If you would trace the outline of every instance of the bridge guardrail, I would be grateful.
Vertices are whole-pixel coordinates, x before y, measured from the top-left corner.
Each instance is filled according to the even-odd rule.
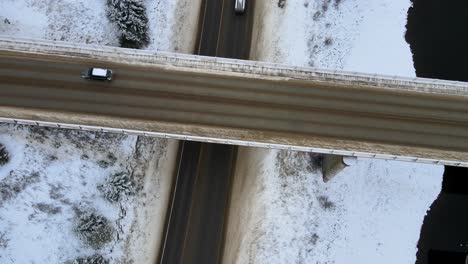
[[[21,119],[0,117],[0,123],[6,123],[22,125],[31,125],[58,128],[109,133],[125,134],[127,135],[153,137],[182,140],[187,140],[210,143],[215,143],[254,147],[295,151],[300,151],[347,156],[353,156],[363,158],[370,158],[401,161],[408,162],[414,162],[431,164],[468,167],[468,162],[420,158],[416,157],[374,153],[318,148],[279,144],[248,141],[240,140],[216,138],[194,136],[181,134],[165,133],[138,130],[124,129],[119,129],[115,128],[73,124]]]
[[[14,50],[53,54],[58,55],[69,52],[71,49],[78,53],[94,55],[100,58],[104,57],[118,59],[120,63],[124,63],[148,65],[149,64],[163,66],[169,65],[174,67],[223,72],[227,74],[236,73],[258,75],[266,77],[277,77],[315,81],[332,80],[346,84],[358,83],[362,86],[365,82],[368,86],[384,87],[410,91],[442,94],[449,95],[468,96],[468,83],[444,80],[383,75],[335,70],[320,69],[311,67],[293,66],[267,62],[252,61],[195,55],[174,53],[159,51],[128,49],[124,48],[89,44],[84,44],[12,37],[0,35],[0,50]]]

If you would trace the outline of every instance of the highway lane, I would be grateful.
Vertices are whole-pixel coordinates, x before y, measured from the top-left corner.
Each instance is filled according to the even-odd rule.
[[[164,242],[160,251],[160,263],[174,264],[179,263],[220,263],[223,250],[226,218],[232,178],[234,171],[237,152],[237,146],[183,141],[180,150],[180,161],[168,217]],[[204,0],[201,7],[199,35],[196,50],[198,55],[215,56],[243,59],[248,59],[250,47],[250,31],[252,24],[248,24],[247,16],[238,16],[233,12],[233,0]],[[195,114],[198,106],[213,112],[218,112],[221,104],[228,103],[225,99],[211,97],[220,91],[215,83],[207,84],[203,87],[204,91],[193,92],[196,88],[181,82],[181,86],[172,87],[173,91],[180,91],[179,98],[194,100],[184,106],[190,106],[192,110],[191,114]],[[210,100],[214,106],[206,108],[197,102],[201,100]],[[229,46],[224,44],[223,40],[231,41],[236,37],[238,44]],[[172,85],[180,80],[173,80],[166,85]],[[197,82],[196,77],[190,80]],[[163,100],[171,100],[169,97]]]
[[[115,65],[115,81],[103,82],[84,80],[79,77],[81,70],[88,65],[74,62],[48,63],[38,60],[0,58],[0,105],[31,109],[41,109],[53,111],[158,121],[224,128],[249,129],[264,133],[273,132],[289,133],[305,139],[311,136],[322,136],[371,142],[423,147],[468,152],[468,104],[464,98],[446,100],[423,94],[405,95],[386,90],[378,91],[365,91],[349,89],[338,85],[301,83],[292,80],[286,85],[278,85],[274,81],[235,77],[215,77],[205,80],[206,74],[196,73],[181,75],[168,71]]]
[[[165,235],[165,242],[161,252],[161,258],[159,263],[204,263],[209,264],[221,263],[224,235],[224,226],[226,214],[226,206],[230,192],[230,184],[237,153],[236,148],[232,146],[184,141],[181,148],[181,157],[168,223],[168,228]]]
[[[196,49],[198,55],[221,57],[240,59],[249,59],[249,55],[251,44],[254,8],[255,0],[246,1],[246,12],[243,14],[236,14],[234,10],[234,0],[204,0],[202,3],[199,26],[200,26],[198,39]]]
[[[171,195],[171,201],[168,210],[166,228],[162,245],[160,250],[158,263],[182,263],[184,249],[186,244],[187,234],[189,231],[189,225],[193,200],[193,196],[195,191],[196,181],[199,174],[202,142],[195,142],[183,141],[180,143],[178,167],[176,172],[174,186]]]
[[[236,14],[234,10],[234,0],[223,0],[222,17],[220,24],[222,29],[219,33],[216,49],[216,56],[221,57],[249,60],[250,53],[253,25],[254,10],[255,0],[246,0],[246,10],[244,14]]]
[[[199,26],[199,30],[197,42],[195,49],[195,54],[200,55],[213,56],[217,56],[217,49],[219,34],[222,28],[221,27],[222,12],[221,11],[225,4],[226,0],[202,0],[200,12]]]
[[[191,210],[191,220],[188,227],[186,245],[192,245],[190,248],[186,246],[184,250],[184,258],[182,263],[221,263],[224,241],[224,231],[227,218],[227,207],[230,195],[232,178],[234,173],[235,163],[237,156],[237,146],[216,144],[202,143],[201,152],[201,156],[196,184],[197,195],[193,202]]]

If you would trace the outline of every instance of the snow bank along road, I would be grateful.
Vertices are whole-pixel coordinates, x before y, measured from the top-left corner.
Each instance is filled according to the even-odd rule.
[[[98,46],[75,45],[55,42],[10,41],[4,38],[0,40],[0,117],[14,118],[156,132],[196,139],[248,145],[254,142],[260,146],[272,146],[309,151],[438,163],[450,165],[468,166],[468,84],[426,79],[404,79],[339,72],[317,71],[312,68],[287,67],[275,64],[121,49]],[[115,78],[112,82],[90,82],[80,78],[80,70],[91,65],[114,68]]]

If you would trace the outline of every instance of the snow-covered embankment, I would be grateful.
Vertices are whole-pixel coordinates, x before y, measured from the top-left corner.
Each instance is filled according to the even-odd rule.
[[[224,263],[414,263],[419,232],[426,212],[441,190],[443,166],[367,159],[359,159],[356,165],[347,168],[329,183],[323,183],[316,155],[304,153],[248,148],[240,148],[228,223]],[[252,59],[304,66],[406,76],[415,76],[410,50],[404,39],[407,10],[410,4],[409,0],[390,1],[350,0],[337,0],[273,1],[259,0],[256,4]]]

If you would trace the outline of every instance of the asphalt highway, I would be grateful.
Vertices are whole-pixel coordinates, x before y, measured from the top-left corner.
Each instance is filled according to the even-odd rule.
[[[247,0],[246,5],[246,10],[244,14],[236,14],[234,10],[234,0],[203,0],[201,8],[198,39],[196,49],[196,54],[201,55],[241,59],[249,59],[249,55],[251,44],[251,38],[253,23],[253,16],[254,0]]]
[[[168,223],[163,246],[160,253],[160,263],[169,263],[173,264],[182,263],[220,263],[222,256],[227,205],[230,192],[231,177],[235,166],[235,161],[237,152],[235,147],[217,144],[183,141],[180,148],[180,160],[170,208],[168,215]]]
[[[231,187],[231,179],[234,172],[237,150],[237,146],[183,141],[180,146],[180,160],[172,195],[172,199],[168,214],[167,226],[161,250],[159,263],[170,264],[200,263],[209,264],[221,263],[224,241],[225,226]],[[253,12],[243,15],[235,14],[232,0],[206,0],[202,2],[199,27],[199,32],[196,50],[197,55],[213,56],[242,59],[248,59],[250,47],[250,42]],[[247,1],[248,5],[252,6],[253,1]]]

